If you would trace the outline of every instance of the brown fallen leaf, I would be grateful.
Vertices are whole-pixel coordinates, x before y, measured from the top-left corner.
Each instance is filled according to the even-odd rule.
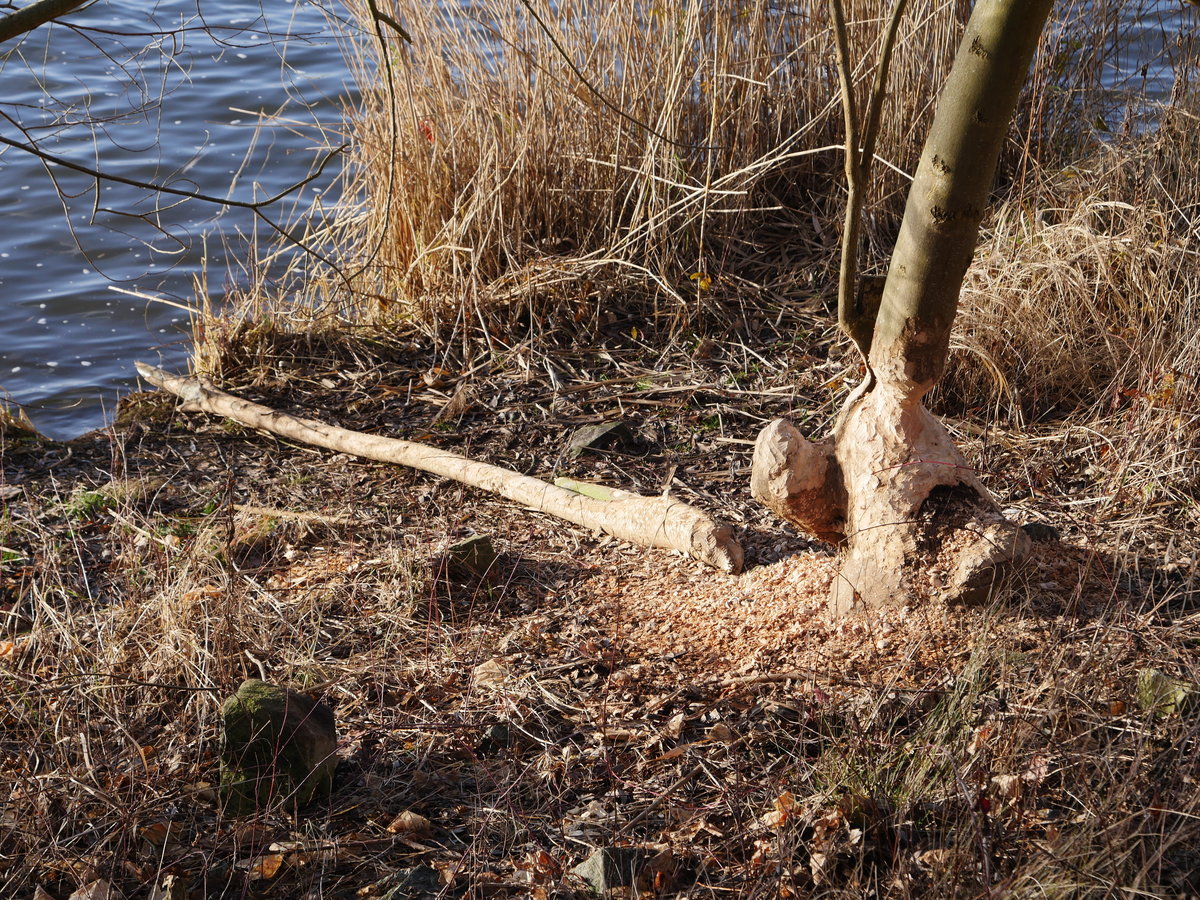
[[[248,869],[248,877],[252,880],[268,880],[274,878],[281,870],[285,861],[285,854],[275,853],[269,853],[253,861]]]
[[[71,894],[69,900],[123,900],[124,895],[110,884],[106,879],[97,879],[82,887]]]
[[[394,834],[404,834],[419,837],[429,835],[433,829],[432,823],[425,817],[410,810],[406,810],[397,815],[387,827],[388,832]]]

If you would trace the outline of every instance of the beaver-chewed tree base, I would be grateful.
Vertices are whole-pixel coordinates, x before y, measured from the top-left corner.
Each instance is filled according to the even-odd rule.
[[[951,440],[943,425],[917,400],[903,400],[901,394],[880,384],[851,398],[832,434],[821,441],[808,441],[786,419],[773,420],[758,436],[753,459],[752,484],[753,496],[784,519],[843,550],[840,573],[831,586],[830,609],[835,615],[882,605],[907,605],[929,595],[967,602],[983,602],[1030,551],[1030,537],[1006,518]]]

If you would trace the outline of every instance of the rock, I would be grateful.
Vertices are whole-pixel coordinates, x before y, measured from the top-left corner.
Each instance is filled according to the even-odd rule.
[[[583,862],[573,868],[572,872],[585,881],[593,892],[602,895],[615,888],[632,886],[636,884],[639,871],[651,854],[644,849],[633,847],[606,847],[596,851]]]
[[[1196,707],[1200,687],[1193,683],[1174,678],[1152,668],[1146,668],[1138,671],[1136,695],[1139,706],[1144,710],[1151,711],[1160,716],[1167,716],[1188,712]]]
[[[486,535],[475,535],[448,548],[444,556],[444,569],[447,576],[454,581],[462,581],[474,578],[485,579],[493,569],[497,560],[497,555],[490,537]]]
[[[629,440],[630,434],[628,427],[620,420],[583,426],[574,431],[567,443],[566,454],[571,458],[578,458],[586,449],[600,449],[622,443]]]
[[[430,866],[421,865],[400,870],[374,885],[375,890],[380,892],[380,900],[431,900],[441,895],[444,887],[439,872]]]
[[[495,723],[486,729],[475,749],[476,754],[483,757],[495,755],[512,744],[512,736],[509,726],[504,723]]]
[[[1060,541],[1060,535],[1057,529],[1050,525],[1038,522],[1030,522],[1021,526],[1022,529],[1033,541],[1041,543],[1050,543]]]
[[[239,815],[271,807],[285,802],[297,809],[306,805],[319,795],[327,796],[331,790],[336,760],[336,727],[332,710],[303,694],[256,679],[247,679],[223,705],[224,735],[221,757],[220,790],[227,814]]]

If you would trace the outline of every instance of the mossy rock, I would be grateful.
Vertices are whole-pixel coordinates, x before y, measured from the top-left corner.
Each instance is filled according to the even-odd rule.
[[[449,547],[443,557],[444,561],[443,567],[446,575],[452,582],[462,582],[474,579],[486,579],[493,574],[497,561],[497,555],[490,537],[486,535],[475,535]]]
[[[221,758],[220,790],[226,813],[240,815],[274,807],[284,803],[296,809],[330,793],[336,764],[336,728],[333,713],[329,708],[303,694],[256,679],[243,681],[235,694],[227,699],[222,708],[224,731]]]

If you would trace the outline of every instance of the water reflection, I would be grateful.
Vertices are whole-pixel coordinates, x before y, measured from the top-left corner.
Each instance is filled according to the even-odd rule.
[[[46,154],[125,179],[156,182],[172,189],[258,202],[307,176],[328,145],[340,143],[341,108],[352,88],[336,42],[337,31],[317,4],[290,2],[259,9],[228,0],[156,3],[148,13],[103,0],[68,19],[86,31],[51,25],[5,47],[0,70],[7,92],[1,105],[0,137],[35,144]],[[177,308],[112,293],[111,285],[192,305],[197,277],[205,266],[214,300],[242,276],[276,237],[252,212],[154,193],[123,183],[97,178],[5,146],[0,159],[0,384],[44,432],[61,438],[101,425],[120,390],[134,384],[132,361],[138,357],[177,366],[186,356],[186,315]],[[271,219],[295,229],[338,173],[331,164],[321,178],[270,210]]]

